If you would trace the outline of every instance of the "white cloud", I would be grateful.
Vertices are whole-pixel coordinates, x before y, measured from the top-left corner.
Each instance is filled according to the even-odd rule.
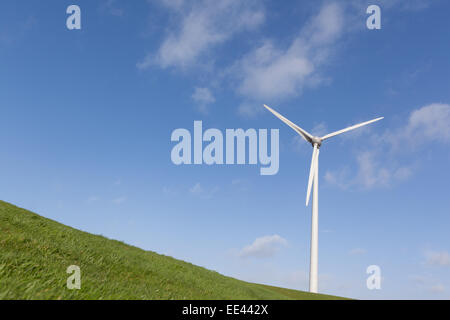
[[[233,68],[240,79],[240,84],[238,90],[242,95],[254,99],[275,99],[299,95],[305,86],[316,86],[323,81],[319,74],[319,68],[326,63],[335,42],[342,34],[344,17],[342,8],[336,3],[324,5],[318,14],[314,17],[300,30],[299,34],[286,49],[277,48],[273,41],[267,40],[259,47],[249,53],[241,60],[237,62]]]
[[[296,54],[290,50],[286,52],[276,49],[271,42],[266,42],[265,44],[246,56],[240,63],[239,67],[242,71],[242,81],[239,88],[240,93],[251,98],[256,98],[269,99],[281,96],[292,95],[302,89],[304,83],[306,79],[314,70],[314,65],[306,57]]]
[[[380,158],[386,154],[380,153],[376,148],[372,151],[363,151],[358,153],[356,159],[357,166],[355,170],[352,170],[347,166],[335,171],[329,170],[326,171],[324,178],[327,183],[338,186],[342,189],[346,189],[350,187],[359,186],[368,189],[376,187],[386,187],[392,185],[392,183],[408,179],[412,175],[412,171],[411,167],[393,165],[395,166],[386,166],[384,162]],[[352,173],[356,171],[356,175]]]
[[[408,125],[402,132],[397,132],[403,139],[408,140],[410,144],[416,145],[422,143],[426,143],[432,141],[443,142],[445,143],[450,142],[450,104],[433,103],[412,112],[409,118]]]
[[[441,103],[433,103],[414,110],[410,113],[406,124],[394,130],[386,130],[382,135],[373,135],[371,139],[379,145],[390,146],[393,152],[398,152],[413,151],[424,145],[433,142],[446,143],[450,143],[450,105]]]
[[[442,293],[446,290],[445,289],[444,285],[443,285],[439,283],[437,284],[436,284],[432,286],[431,285],[430,291],[433,293]]]
[[[169,8],[178,10],[181,9],[186,2],[185,0],[159,0],[160,3],[165,6]]]
[[[105,0],[101,5],[101,9],[109,14],[114,16],[121,17],[124,15],[124,10],[118,7],[117,8],[116,0]]]
[[[173,67],[185,68],[197,64],[199,58],[216,46],[223,43],[231,38],[235,34],[247,30],[252,30],[264,21],[264,13],[258,1],[248,1],[226,0],[215,2],[205,0],[203,1],[177,1],[168,6],[177,15],[180,22],[178,30],[169,32],[156,54],[150,54],[141,62],[137,64],[138,68],[143,69],[147,68],[153,65],[157,65],[162,68]],[[162,1],[167,5],[169,1]]]
[[[316,136],[323,136],[329,133],[326,124],[323,122],[321,122],[317,124],[310,130],[310,133]]]
[[[241,103],[238,107],[237,113],[241,116],[247,118],[252,118],[259,114],[263,113],[264,108],[263,108],[261,103],[251,102],[246,101],[246,102]]]
[[[431,252],[427,252],[427,264],[431,265],[444,266],[450,266],[450,255],[447,251],[435,252],[429,251]]]
[[[349,174],[349,170],[348,167],[343,167],[342,169],[333,171],[328,169],[325,173],[324,178],[325,180],[328,184],[337,186],[342,189],[346,189],[350,186],[349,177],[348,179]]]
[[[361,255],[367,253],[367,250],[360,248],[355,248],[349,251],[350,256],[351,255]]]
[[[203,113],[207,113],[208,111],[208,105],[209,105],[215,102],[215,98],[211,92],[208,88],[204,88],[196,87],[194,93],[192,94],[192,98],[196,103],[199,111]]]
[[[377,163],[373,152],[366,151],[361,153],[357,156],[358,170],[356,179],[359,183],[368,188],[378,185],[384,186],[388,185],[391,175],[390,171]]]
[[[178,195],[178,193],[174,188],[166,186],[165,185],[162,189],[162,191],[164,195],[169,197]]]
[[[360,22],[366,20],[366,10],[371,1],[360,0],[348,1],[327,1],[321,8],[318,14],[299,30],[298,34],[288,46],[282,47],[275,40],[265,39],[260,46],[249,52],[240,60],[234,63],[227,74],[233,74],[238,81],[237,92],[247,100],[239,106],[238,113],[246,117],[255,116],[260,112],[260,108],[256,108],[250,101],[258,101],[257,105],[262,101],[277,101],[301,95],[304,89],[329,84],[332,78],[325,75],[325,67],[331,64],[333,55],[339,45],[338,41],[344,34],[348,34],[357,30],[366,31],[365,24]],[[393,9],[420,10],[428,6],[423,0],[412,0],[406,4],[399,0],[387,0],[382,2],[382,8]]]
[[[409,279],[415,283],[415,284],[420,285],[424,285],[426,284],[428,279],[427,278],[426,276],[418,275],[413,275],[409,276]]]
[[[244,258],[249,257],[256,257],[260,258],[269,257],[273,256],[279,249],[282,245],[283,246],[287,245],[287,241],[283,238],[276,234],[274,235],[270,235],[261,237],[256,239],[252,244],[245,247],[240,251],[239,256]]]
[[[200,183],[196,183],[195,185],[190,188],[189,187],[189,192],[193,195],[197,196],[204,199],[209,199],[213,197],[219,190],[220,189],[216,186],[212,188],[205,189]]]
[[[170,13],[169,24],[165,36],[157,50],[146,55],[136,66],[142,70],[154,66],[162,68],[175,68],[184,70],[208,70],[207,80],[217,84],[228,80],[245,100],[238,106],[238,114],[248,117],[261,113],[259,106],[261,101],[280,100],[300,95],[305,88],[329,83],[332,79],[325,75],[325,67],[331,63],[333,54],[338,47],[341,36],[356,30],[366,31],[364,23],[359,23],[366,18],[365,8],[371,3],[367,0],[337,1],[324,1],[317,14],[301,27],[291,41],[286,44],[285,39],[278,40],[265,38],[255,39],[259,44],[236,61],[223,60],[223,70],[216,70],[216,61],[222,57],[213,50],[245,31],[251,31],[262,25],[265,20],[265,2],[254,0],[241,1],[235,0],[210,1],[206,0],[147,0],[159,4]],[[411,0],[407,4],[399,0],[379,0],[383,9],[422,9],[428,6],[425,1]]]
[[[219,75],[220,81],[226,79],[238,84],[235,90],[247,100],[240,104],[237,113],[247,118],[262,112],[258,106],[261,99],[281,99],[299,95],[305,87],[313,87],[330,81],[321,75],[321,68],[328,63],[336,41],[344,32],[344,9],[335,2],[325,5],[299,31],[296,38],[285,48],[278,47],[274,40],[266,40],[258,47],[252,50],[223,70],[215,73]],[[238,33],[249,30],[253,30],[264,22],[265,16],[263,5],[260,1],[248,1],[226,0],[214,3],[204,0],[199,2],[191,1],[177,1],[159,0],[158,2],[166,7],[179,21],[175,28],[171,28],[157,51],[149,54],[137,64],[137,68],[144,69],[154,66],[165,68],[173,67],[185,70],[189,67],[198,66],[210,67],[214,64],[216,55],[211,54],[214,48],[230,40]],[[206,111],[205,104],[199,104],[200,111]]]
[[[125,202],[127,199],[126,197],[123,196],[113,199],[113,203],[117,204],[121,204]]]
[[[393,177],[397,180],[405,180],[409,178],[413,173],[411,167],[400,167],[395,170]]]
[[[231,183],[234,191],[245,192],[249,190],[250,182],[246,179],[233,179]]]
[[[88,203],[92,203],[98,201],[99,199],[99,197],[95,196],[90,196],[87,200]]]
[[[404,164],[395,159],[398,154],[413,153],[423,146],[433,142],[440,143],[450,143],[450,105],[439,103],[433,103],[414,110],[410,114],[406,123],[395,130],[386,130],[381,134],[377,135],[368,130],[357,136],[352,137],[356,139],[364,139],[368,149],[358,151],[356,156],[357,170],[350,170],[348,166],[334,171],[328,170],[325,175],[325,179],[328,183],[339,186],[344,189],[353,186],[361,186],[365,188],[382,187],[389,186],[396,182],[403,181],[410,178],[413,174],[413,169],[416,165],[410,163]],[[391,152],[386,152],[390,149]]]
[[[190,192],[194,194],[199,194],[203,192],[204,191],[200,184],[201,183],[196,183],[194,186],[189,189]]]
[[[445,292],[446,290],[445,286],[437,279],[430,275],[411,275],[413,276],[409,276],[410,280],[418,287],[422,290],[430,292],[435,294],[439,294]]]

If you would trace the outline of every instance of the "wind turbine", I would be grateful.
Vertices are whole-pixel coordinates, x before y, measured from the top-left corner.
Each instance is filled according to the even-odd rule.
[[[306,199],[306,206],[308,206],[312,185],[314,184],[313,194],[312,209],[311,237],[310,258],[310,268],[309,291],[314,293],[318,293],[318,166],[319,150],[323,141],[343,133],[383,119],[385,117],[380,117],[372,120],[357,124],[321,137],[314,136],[298,126],[271,108],[264,104],[264,107],[289,126],[299,134],[303,139],[311,144],[313,148],[312,158],[309,175]]]

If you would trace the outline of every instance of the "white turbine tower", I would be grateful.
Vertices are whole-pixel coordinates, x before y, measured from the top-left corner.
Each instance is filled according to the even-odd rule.
[[[351,126],[347,128],[334,132],[321,137],[314,136],[287,119],[277,112],[266,105],[263,106],[293,129],[305,140],[310,143],[313,147],[312,159],[310,168],[306,199],[306,206],[308,206],[312,186],[314,183],[312,210],[311,235],[310,260],[310,268],[309,291],[314,293],[318,293],[318,166],[319,150],[323,141],[327,139],[340,134],[363,126],[374,122],[383,119],[383,117],[378,118]]]

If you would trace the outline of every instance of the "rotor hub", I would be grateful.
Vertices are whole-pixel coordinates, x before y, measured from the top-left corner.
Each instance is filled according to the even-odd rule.
[[[322,143],[322,139],[320,137],[314,136],[313,136],[311,140],[311,144],[314,146],[315,145],[317,145],[317,148],[321,148],[320,147]]]

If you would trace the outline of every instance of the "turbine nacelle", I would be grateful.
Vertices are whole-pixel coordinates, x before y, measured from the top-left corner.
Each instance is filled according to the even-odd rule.
[[[321,148],[320,147],[322,143],[322,139],[321,138],[316,136],[312,136],[311,139],[311,144],[314,148],[314,145],[317,145],[317,148]]]

